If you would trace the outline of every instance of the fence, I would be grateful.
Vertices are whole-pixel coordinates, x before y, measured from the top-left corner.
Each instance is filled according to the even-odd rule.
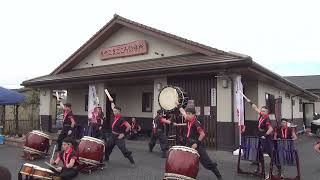
[[[31,131],[31,130],[35,129],[39,129],[39,119],[27,120],[19,119],[18,122],[18,129],[16,129],[16,121],[13,119],[8,119],[4,120],[4,126],[3,130],[4,134],[9,135],[20,134],[24,134]]]

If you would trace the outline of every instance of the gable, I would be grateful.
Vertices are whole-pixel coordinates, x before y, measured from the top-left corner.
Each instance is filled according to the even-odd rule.
[[[72,68],[74,69],[78,69],[92,67],[108,65],[122,63],[152,59],[181,55],[195,53],[188,49],[175,45],[163,40],[157,38],[132,29],[126,27],[122,27],[117,31],[112,34],[107,40],[94,50],[79,63]],[[139,40],[145,40],[147,44],[147,53],[133,56],[113,58],[105,60],[101,60],[100,53],[102,49],[125,44]]]

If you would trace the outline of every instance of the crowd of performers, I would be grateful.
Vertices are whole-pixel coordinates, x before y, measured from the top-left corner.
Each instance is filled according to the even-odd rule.
[[[152,152],[157,140],[159,140],[162,153],[162,158],[167,158],[168,154],[169,146],[167,134],[165,130],[167,126],[179,127],[180,126],[185,126],[186,132],[184,135],[185,142],[184,146],[189,147],[197,151],[199,155],[199,162],[207,169],[213,172],[217,179],[222,180],[222,176],[218,169],[218,165],[216,161],[210,158],[206,152],[204,140],[206,135],[205,131],[201,123],[200,117],[196,116],[195,108],[184,108],[176,101],[179,116],[183,117],[185,123],[175,123],[170,115],[165,114],[163,110],[158,110],[157,114],[152,123],[152,132],[150,141],[148,145],[149,152]],[[133,117],[130,124],[122,115],[120,107],[116,106],[112,98],[109,97],[113,116],[111,128],[111,133],[106,133],[105,122],[105,117],[101,107],[95,106],[89,121],[87,134],[92,137],[103,139],[105,144],[104,157],[101,157],[101,162],[105,161],[109,161],[110,156],[115,146],[117,146],[124,156],[130,162],[131,166],[135,166],[133,154],[126,146],[126,138],[135,139],[137,135],[141,130],[141,126],[136,121]],[[71,104],[67,103],[63,104],[59,102],[64,111],[62,132],[59,134],[57,143],[58,145],[56,158],[50,160],[50,165],[58,165],[60,161],[64,166],[52,168],[55,173],[55,177],[59,177],[62,179],[71,179],[77,176],[78,172],[79,160],[76,149],[77,145],[74,138],[75,134],[76,120],[72,113]],[[246,97],[247,101],[255,111],[259,114],[258,125],[256,129],[256,136],[261,139],[261,143],[262,151],[272,157],[273,143],[273,139],[287,139],[296,140],[297,136],[294,128],[289,128],[287,119],[282,119],[280,127],[273,127],[270,121],[268,108],[264,106],[259,108]],[[262,167],[260,159],[262,155],[256,163],[257,167],[256,172],[260,172]],[[280,165],[276,165],[279,177],[281,176],[282,168]],[[320,140],[315,146],[315,150],[320,153]],[[243,125],[240,132],[245,133],[246,129]]]

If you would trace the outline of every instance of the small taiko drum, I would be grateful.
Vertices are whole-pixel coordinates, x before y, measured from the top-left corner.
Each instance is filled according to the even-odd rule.
[[[54,172],[48,169],[43,168],[39,166],[27,163],[26,163],[22,165],[20,172],[20,174],[25,175],[31,177],[33,177],[33,179],[46,179],[50,180],[53,179]]]
[[[40,131],[38,131],[34,130],[27,135],[26,140],[24,147],[24,151],[29,153],[31,154],[35,154],[42,155],[46,154],[47,150],[48,150],[50,145],[49,141],[50,141],[49,135],[46,134]]]
[[[102,159],[105,148],[105,145],[103,141],[99,139],[87,136],[84,136],[80,141],[78,148],[78,152],[79,160],[81,163],[92,165],[96,165],[101,164],[101,159]]]
[[[167,160],[166,159],[165,172],[164,179],[171,180],[175,179],[190,180],[195,180],[198,174],[199,168],[199,157],[200,157],[197,151],[191,148],[183,146],[174,146],[169,149],[169,154]]]

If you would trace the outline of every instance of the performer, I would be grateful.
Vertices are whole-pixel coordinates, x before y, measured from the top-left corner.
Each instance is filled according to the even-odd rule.
[[[269,116],[269,110],[266,106],[262,106],[260,110],[254,103],[252,103],[250,99],[246,98],[245,98],[247,101],[251,106],[260,116],[258,120],[257,135],[257,136],[261,138],[261,144],[263,153],[267,153],[271,159],[272,156],[272,138],[273,128],[270,121]],[[261,155],[259,163],[256,171],[259,172],[260,167],[261,163],[261,159],[264,157]]]
[[[56,160],[51,159],[50,162],[50,164],[54,165],[58,165],[60,161],[61,160],[63,164],[63,167],[59,167],[55,169],[50,169],[53,170],[55,172],[55,176],[57,176],[61,178],[63,180],[69,180],[77,176],[78,175],[78,171],[77,167],[79,163],[78,162],[78,157],[76,156],[76,152],[74,149],[74,142],[73,138],[69,137],[66,137],[63,141],[62,143],[63,151],[59,153],[56,159]]]
[[[162,152],[162,158],[166,158],[167,156],[167,152],[169,148],[168,145],[168,139],[165,132],[165,125],[167,124],[171,124],[171,121],[165,118],[163,112],[160,110],[157,111],[157,115],[153,120],[153,126],[151,138],[149,144],[149,152],[152,152],[154,147],[156,143],[156,140],[159,139],[160,145]]]
[[[101,136],[102,132],[101,133],[104,120],[104,113],[102,112],[102,108],[99,106],[95,106],[93,112],[92,111],[92,116],[89,120],[89,130],[88,135],[92,137],[97,138]]]
[[[113,112],[114,118],[114,120],[112,124],[112,134],[109,140],[108,141],[105,137],[106,142],[105,151],[105,161],[109,161],[109,157],[115,145],[119,148],[122,153],[130,162],[133,167],[135,164],[134,160],[132,156],[132,152],[127,149],[125,145],[125,135],[128,134],[131,128],[130,124],[122,117],[121,112],[121,108],[115,105],[112,98],[110,96],[109,100],[111,101],[111,107]]]
[[[314,147],[315,151],[320,154],[320,138],[316,143]]]
[[[295,132],[295,129],[288,127],[288,120],[284,118],[282,118],[281,121],[281,126],[280,128],[276,128],[274,134],[274,139],[285,139],[296,140],[297,138],[297,136]],[[278,176],[281,177],[282,175],[282,167],[279,165],[277,165],[278,171]]]
[[[57,151],[61,151],[62,140],[68,136],[70,136],[74,137],[75,133],[75,128],[76,122],[72,112],[71,105],[70,103],[66,103],[64,104],[60,101],[58,97],[57,98],[60,102],[60,107],[62,107],[64,112],[63,119],[63,125],[62,130],[58,137],[57,144],[58,142],[58,146]]]
[[[136,118],[134,117],[132,117],[131,122],[131,128],[130,133],[128,137],[128,139],[132,140],[137,138],[138,133],[141,131],[141,126],[136,122]]]
[[[177,103],[180,112],[183,116],[187,122],[187,128],[188,126],[187,135],[187,146],[197,150],[200,156],[199,160],[202,165],[207,169],[212,171],[216,176],[219,180],[223,179],[217,167],[217,163],[216,162],[211,160],[206,151],[203,142],[205,135],[204,129],[202,127],[200,122],[196,120],[196,113],[194,108],[188,108],[185,110],[180,106],[178,102]]]
[[[281,121],[281,126],[280,128],[276,128],[274,135],[274,139],[287,139],[296,140],[297,138],[297,136],[294,128],[292,128],[288,127],[288,120],[284,118],[282,118]]]
[[[4,167],[5,166],[0,166],[0,176],[2,180],[11,180],[11,174],[8,168]]]

